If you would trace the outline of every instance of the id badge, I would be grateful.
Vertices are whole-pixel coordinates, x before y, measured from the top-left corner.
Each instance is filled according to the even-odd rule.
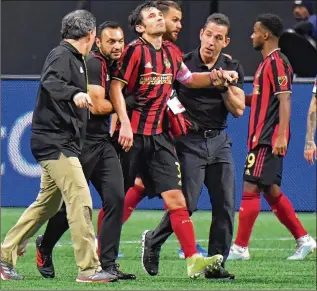
[[[167,101],[167,105],[172,112],[176,115],[185,111],[186,111],[186,110],[182,104],[181,103],[176,96],[172,98]]]

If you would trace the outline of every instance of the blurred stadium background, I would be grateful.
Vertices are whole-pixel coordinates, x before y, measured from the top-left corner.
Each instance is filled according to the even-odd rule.
[[[29,144],[31,120],[39,82],[39,74],[47,54],[60,40],[59,30],[62,17],[76,8],[89,9],[97,18],[98,24],[106,20],[117,20],[124,30],[127,43],[136,37],[127,28],[127,18],[131,10],[142,1],[126,0],[111,1],[107,0],[91,1],[16,1],[12,0],[1,2],[1,170],[1,239],[14,224],[27,206],[36,198],[39,188],[40,169],[31,154]],[[241,290],[260,289],[270,290],[303,289],[316,290],[316,255],[311,256],[303,262],[289,262],[284,259],[294,251],[294,240],[272,213],[262,213],[257,222],[251,239],[250,250],[252,258],[249,262],[229,262],[227,265],[230,271],[236,274],[238,279],[233,282],[208,282],[202,278],[195,282],[189,282],[184,273],[184,262],[177,259],[178,244],[174,236],[164,245],[160,274],[156,279],[143,274],[140,262],[140,237],[145,228],[155,228],[162,215],[161,211],[151,212],[143,210],[163,208],[162,200],[156,199],[150,200],[144,199],[138,208],[144,211],[136,211],[124,227],[120,247],[125,256],[119,262],[126,271],[136,273],[139,279],[134,282],[121,282],[117,284],[94,286],[94,289],[124,289],[128,290],[147,289],[177,289],[186,290],[237,289]],[[312,236],[316,238],[316,167],[308,165],[303,156],[307,112],[310,102],[317,61],[316,44],[313,40],[290,31],[286,35],[283,49],[290,54],[292,65],[297,68],[292,100],[292,137],[289,148],[289,152],[284,164],[283,189],[293,203],[297,212],[310,212],[298,214],[301,220]],[[284,21],[285,29],[293,28],[296,22],[292,12],[294,1],[236,1],[217,0],[212,1],[180,1],[183,12],[183,27],[177,43],[185,53],[199,46],[199,31],[208,15],[214,12],[223,12],[231,19],[231,43],[226,51],[242,63],[245,73],[245,92],[249,94],[252,90],[253,75],[261,59],[261,54],[253,50],[250,37],[256,15],[265,12],[277,13]],[[22,282],[2,282],[1,289],[24,290],[41,289],[74,290],[83,287],[73,284],[76,271],[69,233],[64,235],[54,253],[54,260],[58,278],[53,281],[44,280],[36,270],[34,240],[30,241],[30,247],[18,266],[18,271],[28,278]],[[241,196],[243,167],[246,154],[247,127],[249,111],[247,110],[241,119],[230,119],[228,130],[232,138],[236,173],[236,210],[239,209]],[[193,216],[197,240],[206,248],[211,216],[208,211],[200,211]],[[199,203],[199,210],[210,210],[209,194],[203,188]],[[94,207],[98,208],[102,205],[95,190],[91,187]],[[264,200],[260,208],[265,211],[270,209]],[[95,224],[97,211],[94,211]]]
[[[2,1],[1,18],[1,35],[2,39],[1,54],[1,94],[2,98],[1,145],[2,207],[26,207],[33,201],[38,192],[40,169],[31,154],[29,148],[30,125],[41,69],[48,52],[60,41],[60,24],[63,16],[76,8],[84,8],[90,10],[97,18],[98,24],[106,20],[117,20],[124,30],[127,43],[136,37],[127,27],[127,16],[140,1],[35,1]],[[231,42],[226,51],[243,64],[246,78],[245,93],[251,93],[253,75],[261,59],[261,54],[253,50],[250,38],[256,16],[264,12],[276,13],[283,19],[285,29],[294,27],[296,22],[293,15],[294,1],[179,1],[183,10],[183,27],[177,43],[185,53],[199,46],[199,31],[208,15],[214,12],[222,12],[229,16],[231,23]],[[294,39],[293,34],[285,41],[286,45],[284,49],[297,56],[290,61],[295,65],[299,63],[307,68],[313,64],[314,72],[304,76],[298,72],[293,91],[292,120],[292,137],[287,158],[285,162],[283,188],[294,204],[296,211],[316,212],[316,168],[308,165],[303,158],[303,152],[306,123],[306,115],[310,100],[313,81],[312,77],[316,75],[316,43],[308,43],[306,39],[295,37],[296,45],[289,45]],[[246,144],[248,117],[248,109],[242,118],[230,120],[228,129],[233,141],[233,150],[236,167],[236,209],[239,209],[242,185],[242,173],[246,151]],[[142,209],[159,209],[163,206],[160,200],[154,199],[150,201],[145,200],[138,206]],[[199,209],[210,209],[208,195],[203,188]],[[92,188],[94,207],[100,207],[100,199]],[[268,205],[263,201],[262,210],[268,210]]]

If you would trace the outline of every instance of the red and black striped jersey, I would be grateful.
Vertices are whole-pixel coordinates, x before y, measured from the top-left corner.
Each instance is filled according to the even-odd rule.
[[[178,52],[175,51],[174,47],[169,41],[164,41],[161,48],[157,50],[149,43],[141,38],[126,47],[121,57],[117,63],[117,67],[114,71],[112,78],[124,82],[127,86],[126,96],[133,95],[140,106],[137,105],[127,111],[131,122],[133,133],[147,135],[155,135],[163,132],[163,119],[168,100],[171,94],[173,87],[173,83],[182,63],[182,59]]]
[[[109,99],[110,81],[110,75],[111,61],[105,57],[98,51],[91,51],[86,60],[88,79],[88,84],[102,86],[105,90],[105,98]],[[91,113],[90,118],[87,123],[87,127],[86,131],[87,133],[87,137],[91,136],[104,138],[105,134],[109,133],[109,115],[95,115]]]
[[[277,136],[279,125],[279,101],[277,95],[284,92],[291,92],[293,73],[292,68],[286,56],[276,49],[267,56],[261,63],[258,68],[254,77],[253,90],[249,121],[248,144],[248,149],[249,151],[259,145],[273,145]],[[287,138],[289,141],[290,132],[288,128]]]

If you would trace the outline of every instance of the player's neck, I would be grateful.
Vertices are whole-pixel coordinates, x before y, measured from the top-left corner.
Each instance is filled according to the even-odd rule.
[[[158,35],[152,35],[144,34],[143,33],[142,38],[145,40],[151,44],[152,44],[155,49],[158,50],[161,48],[162,44],[162,35],[156,36]]]
[[[278,41],[276,41],[272,42],[274,41],[267,43],[265,47],[263,48],[261,52],[263,57],[264,60],[268,55],[269,55],[275,50],[279,48],[278,43]]]
[[[72,45],[73,47],[77,49],[77,51],[83,55],[87,54],[86,53],[87,48],[85,42],[81,40],[68,39],[64,39],[64,41],[65,41]]]

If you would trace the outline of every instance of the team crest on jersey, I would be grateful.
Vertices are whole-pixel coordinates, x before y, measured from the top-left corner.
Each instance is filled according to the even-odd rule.
[[[286,86],[288,82],[288,80],[287,76],[282,76],[278,77],[278,82],[280,86]]]
[[[165,56],[164,61],[164,63],[165,67],[169,69],[171,66],[171,64],[167,58]]]

